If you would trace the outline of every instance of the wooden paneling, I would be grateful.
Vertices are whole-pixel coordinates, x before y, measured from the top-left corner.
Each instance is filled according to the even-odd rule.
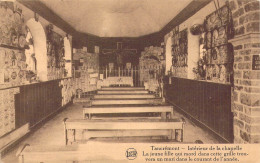
[[[219,137],[223,140],[227,142],[233,142],[233,115],[231,111],[231,86],[229,85],[199,81],[178,78],[172,77],[172,84],[166,83],[165,89],[167,100],[171,103],[177,107],[175,108],[184,112],[196,121],[208,128]]]
[[[15,112],[16,118],[16,128],[18,128],[25,124],[29,122],[30,126],[31,127],[42,121],[44,119],[62,107],[62,100],[61,89],[62,89],[59,85],[59,80],[53,80],[55,81],[50,81],[42,83],[32,84],[30,85],[20,86],[20,93],[15,95],[15,102],[16,114]]]
[[[94,53],[94,47],[96,46],[100,46],[100,38],[97,36],[92,35],[78,32],[74,35],[72,35],[73,37],[72,44],[73,48],[79,49],[83,47],[87,47],[88,51],[88,52],[93,53]]]

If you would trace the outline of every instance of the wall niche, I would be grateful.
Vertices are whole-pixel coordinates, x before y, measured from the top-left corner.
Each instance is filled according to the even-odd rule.
[[[89,53],[87,52],[87,48],[82,48],[84,49],[73,49],[73,75],[75,78],[75,85],[76,89],[80,89],[84,92],[88,92],[95,91],[97,88],[97,82],[99,78],[99,54],[97,53]]]
[[[171,67],[172,76],[176,77],[187,78],[188,64],[188,30],[186,29],[179,31],[179,26],[177,26],[173,29],[172,44],[172,69]]]
[[[147,47],[141,52],[141,56],[139,59],[140,77],[140,81],[145,87],[147,89],[154,92],[158,92],[159,84],[158,79],[159,81],[165,71],[165,57],[163,52],[164,52],[162,47],[158,47],[150,46],[151,47]]]
[[[53,25],[51,24],[46,27],[47,43],[47,58],[48,76],[47,74],[48,80],[52,80],[59,79],[64,77],[66,73],[65,68],[65,61],[66,63],[65,56],[64,41],[62,36],[57,33],[53,31]]]

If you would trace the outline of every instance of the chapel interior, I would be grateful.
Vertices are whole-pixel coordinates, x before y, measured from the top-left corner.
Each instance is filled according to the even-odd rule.
[[[109,154],[112,150],[124,152],[129,145],[146,143],[161,144],[251,144],[260,143],[260,2],[256,0],[9,0],[2,0],[0,4],[0,162],[8,163],[63,162],[71,163],[89,161],[104,162],[126,161],[125,154],[114,158]]]

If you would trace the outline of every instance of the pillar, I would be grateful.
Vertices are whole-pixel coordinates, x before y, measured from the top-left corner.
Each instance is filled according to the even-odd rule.
[[[190,30],[188,30],[188,53],[187,66],[188,64],[187,77],[189,79],[195,79],[196,77],[194,72],[193,71],[194,68],[197,68],[197,63],[200,57],[199,54],[200,54],[199,47],[199,35],[192,35],[190,32]]]
[[[256,70],[252,67],[253,61],[254,56],[260,55],[260,2],[257,0],[229,0],[229,4],[232,12],[233,22],[235,30],[235,38],[228,41],[233,44],[234,52],[234,63],[233,67],[234,71],[234,89],[232,92],[232,109],[234,116],[234,143],[260,143],[260,70]]]

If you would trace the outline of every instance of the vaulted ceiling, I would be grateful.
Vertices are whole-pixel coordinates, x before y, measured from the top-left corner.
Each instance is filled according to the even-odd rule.
[[[46,6],[65,21],[77,31],[84,33],[92,34],[97,36],[104,37],[137,37],[160,31],[163,27],[167,24],[193,0],[39,0]]]

